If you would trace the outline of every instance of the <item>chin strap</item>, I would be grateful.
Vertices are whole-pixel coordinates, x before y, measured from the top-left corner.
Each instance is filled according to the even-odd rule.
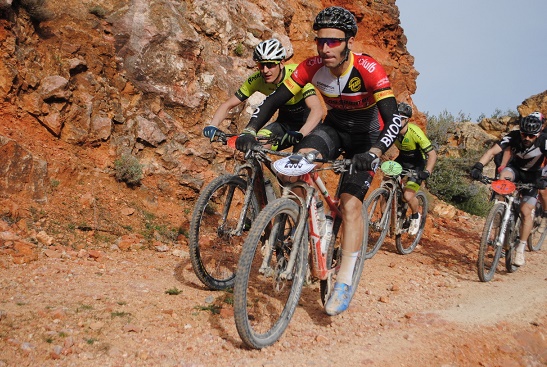
[[[343,60],[335,67],[337,67],[341,66],[344,62],[348,60],[350,50],[349,49],[346,44],[345,51],[344,49],[345,56]]]

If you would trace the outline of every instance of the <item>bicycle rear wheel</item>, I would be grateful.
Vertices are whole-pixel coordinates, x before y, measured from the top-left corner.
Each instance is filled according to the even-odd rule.
[[[260,349],[273,344],[280,338],[286,329],[294,313],[300,297],[307,270],[308,252],[308,234],[304,231],[300,238],[295,238],[301,208],[290,198],[280,198],[267,205],[257,217],[244,244],[238,265],[238,272],[234,287],[234,314],[237,331],[244,343],[251,348]],[[297,251],[296,258],[292,271],[288,271],[289,259],[293,251]],[[270,225],[272,229],[268,234],[267,229]]]
[[[543,208],[542,207],[541,202],[538,198],[536,205],[535,210],[534,220],[532,230],[527,242],[528,248],[531,251],[539,251],[541,248],[544,240],[547,235],[547,229],[540,233],[539,228],[543,218],[542,217]]]
[[[333,230],[333,235],[327,250],[327,258],[326,258],[328,269],[333,269],[340,266],[342,250],[341,249],[340,235],[341,219],[337,218],[334,223]],[[366,257],[365,253],[367,248],[368,238],[367,234],[369,230],[368,221],[364,220],[364,231],[363,241],[356,262],[352,276],[352,286],[350,294],[350,299],[352,298],[361,279],[362,274]],[[334,286],[336,269],[335,273],[331,273],[329,277],[325,280],[320,280],[320,291],[322,304],[325,305]]]
[[[365,201],[363,204],[363,217],[366,213],[368,217],[368,229],[367,244],[364,258],[369,259],[373,257],[381,247],[389,230],[389,226],[391,215],[391,204],[390,191],[384,188],[376,188]]]
[[[506,206],[500,203],[493,206],[489,213],[485,222],[480,244],[477,265],[479,279],[483,282],[487,282],[491,280],[496,272],[502,251],[502,245],[497,244],[500,233],[501,225]]]
[[[409,207],[405,214],[404,211],[398,219],[398,230],[396,236],[396,248],[398,253],[404,255],[409,254],[414,251],[422,236],[425,228],[428,209],[428,204],[426,196],[423,191],[418,191],[415,196],[418,201],[418,212],[421,217],[418,231],[414,234],[410,234],[408,230],[410,223],[410,219],[411,211]]]
[[[247,187],[247,182],[239,176],[231,175],[222,175],[210,182],[201,193],[195,204],[189,230],[189,254],[194,272],[202,283],[212,290],[220,290],[232,287],[234,283],[236,267],[245,238],[252,222],[258,214],[260,208],[256,198],[253,194],[246,214],[242,217],[241,213]],[[242,218],[244,220],[242,233],[237,234],[236,229]]]

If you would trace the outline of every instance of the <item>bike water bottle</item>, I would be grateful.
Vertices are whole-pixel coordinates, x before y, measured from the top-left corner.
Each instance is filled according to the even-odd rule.
[[[333,219],[330,215],[326,215],[325,226],[325,230],[323,235],[321,238],[321,251],[324,255],[327,252],[328,246],[330,242],[332,237],[333,225]]]
[[[264,183],[265,187],[266,197],[268,202],[272,202],[276,197],[274,189],[270,179],[269,178],[265,178]]]
[[[322,200],[318,198],[316,198],[316,213],[319,232],[319,236],[323,238],[325,231],[326,219],[324,209],[324,204]]]

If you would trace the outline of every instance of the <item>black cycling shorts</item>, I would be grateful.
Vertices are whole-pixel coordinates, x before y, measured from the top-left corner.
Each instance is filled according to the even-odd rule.
[[[359,153],[367,152],[379,136],[379,132],[372,134],[352,134],[340,131],[331,126],[327,122],[317,126],[313,131],[294,147],[294,152],[304,148],[314,149],[320,152],[321,156],[328,159],[336,159],[344,152],[345,158],[350,158]],[[372,181],[373,177],[369,172],[353,172],[350,176],[349,171],[343,174],[340,190],[340,194],[346,193],[356,197],[362,201],[366,195]]]

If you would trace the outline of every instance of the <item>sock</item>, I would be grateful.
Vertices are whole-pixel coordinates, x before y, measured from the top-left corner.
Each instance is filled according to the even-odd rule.
[[[518,247],[517,245],[516,251],[519,252],[523,253],[527,244],[527,242],[525,241],[520,241]]]
[[[357,260],[358,252],[352,252],[346,251],[342,249],[342,257],[339,271],[336,278],[336,282],[340,283],[344,283],[349,286],[353,285],[352,284],[352,277],[355,266],[356,260]]]

